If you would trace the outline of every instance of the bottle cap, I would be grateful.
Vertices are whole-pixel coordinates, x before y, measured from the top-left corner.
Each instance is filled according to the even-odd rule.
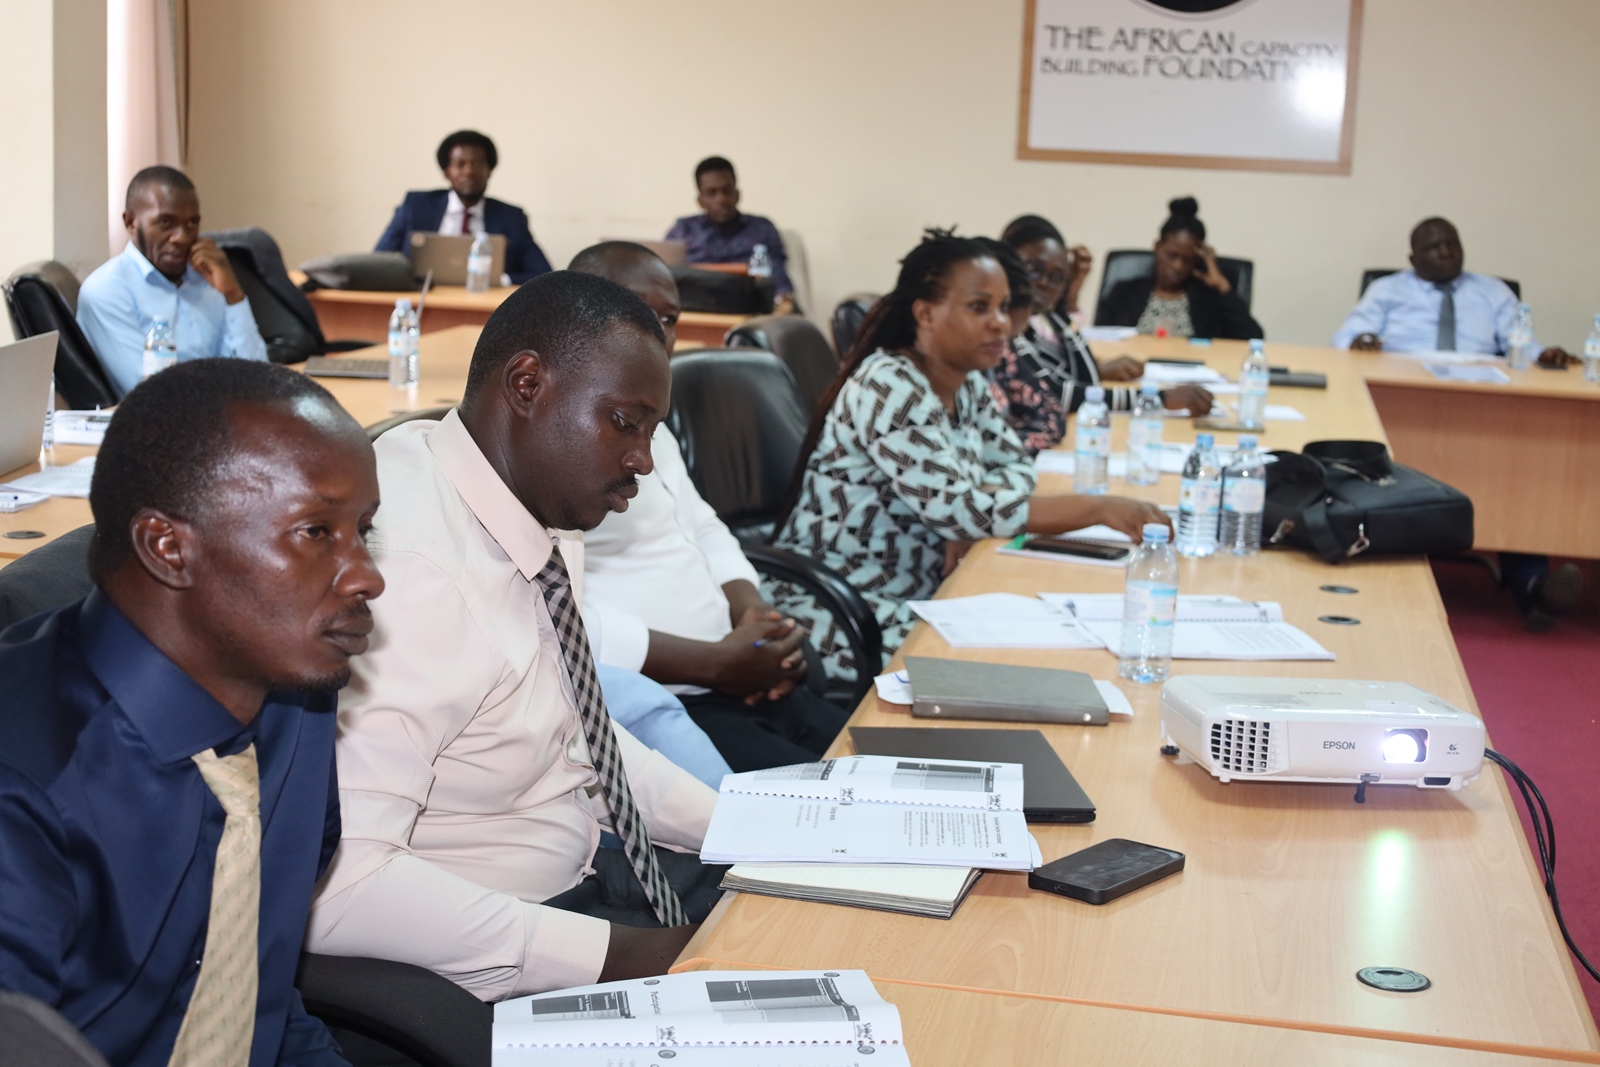
[[[1246,449],[1255,449],[1258,444],[1258,439],[1255,435],[1249,434],[1241,434],[1239,438],[1239,447],[1241,450]]]
[[[1213,433],[1198,433],[1196,436],[1196,444],[1197,448],[1209,449],[1214,447],[1215,439]]]
[[[1099,403],[1104,401],[1105,395],[1105,391],[1103,387],[1099,386],[1088,386],[1085,391],[1085,397],[1087,401]]]
[[[396,309],[409,312],[412,306],[409,298],[402,297],[396,300]]]
[[[1157,523],[1147,523],[1142,526],[1142,536],[1145,541],[1164,542],[1170,540],[1170,532],[1167,526]]]
[[[1249,340],[1249,348],[1253,351],[1259,351],[1264,350],[1264,340],[1258,338]]]
[[[1150,381],[1145,381],[1141,387],[1141,393],[1159,395],[1160,391],[1160,387],[1156,382]],[[1600,323],[1600,315],[1596,315],[1596,320]]]

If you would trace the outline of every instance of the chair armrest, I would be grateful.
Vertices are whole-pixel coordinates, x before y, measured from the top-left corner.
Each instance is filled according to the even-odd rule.
[[[382,343],[369,341],[345,339],[347,340],[339,340],[325,341],[317,352],[312,354],[324,354],[332,352],[348,352],[373,347]]]
[[[302,953],[296,983],[307,1011],[329,1025],[353,1031],[411,1057],[426,1067],[490,1067],[492,1008],[449,980],[415,965],[383,960]]]
[[[806,590],[838,621],[848,641],[859,671],[853,690],[853,702],[859,702],[872,687],[883,662],[881,629],[872,609],[860,593],[835,571],[812,559],[789,550],[770,545],[746,544],[742,546],[747,558],[759,573],[777,580],[790,582]]]

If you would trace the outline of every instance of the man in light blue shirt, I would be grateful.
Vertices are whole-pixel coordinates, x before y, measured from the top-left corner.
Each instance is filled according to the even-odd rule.
[[[637,672],[597,662],[597,674],[611,718],[636,738],[715,790],[719,789],[723,776],[733,772],[708,736],[690,717],[682,701],[661,685]]]
[[[128,185],[123,218],[130,240],[122,254],[101,265],[82,284],[76,318],[120,397],[142,380],[144,338],[156,320],[166,320],[173,328],[179,360],[226,356],[265,361],[268,355],[247,299],[234,274],[225,253],[209,239],[200,237],[200,210],[195,186],[184,174],[172,167],[156,166],[139,171]]]
[[[1457,229],[1446,219],[1434,217],[1419,223],[1411,233],[1411,269],[1373,280],[1334,338],[1334,347],[1366,351],[1448,351],[1500,355],[1506,353],[1519,302],[1512,290],[1497,278],[1463,271],[1464,254]],[[1539,362],[1560,367],[1573,358],[1557,347],[1541,351]]]

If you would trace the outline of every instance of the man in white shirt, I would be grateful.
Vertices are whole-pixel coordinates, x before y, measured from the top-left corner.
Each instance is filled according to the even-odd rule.
[[[631,293],[603,279],[563,271],[539,277],[514,293],[490,316],[475,351],[461,407],[439,422],[414,421],[386,433],[375,445],[384,500],[368,545],[388,584],[370,647],[341,697],[337,753],[343,821],[342,846],[314,904],[307,944],[313,951],[391,959],[429,967],[486,1000],[665,971],[717,898],[721,868],[700,866],[697,856],[716,793],[612,723],[604,709],[577,606],[583,573],[583,535],[611,511],[624,509],[651,467],[650,434],[667,410],[670,380],[658,322]],[[599,848],[603,830],[616,833],[623,848]]]
[[[763,599],[758,576],[738,542],[693,486],[676,439],[664,424],[655,429],[652,447],[655,472],[639,479],[639,493],[628,511],[610,514],[586,539],[584,611],[599,661],[639,671],[672,689],[736,772],[817,760],[843,727],[849,713],[823,699],[804,684],[808,669],[803,647],[804,633]],[[608,278],[629,289],[657,314],[671,350],[680,308],[675,280],[661,258],[641,245],[613,240],[581,251],[568,268]]]

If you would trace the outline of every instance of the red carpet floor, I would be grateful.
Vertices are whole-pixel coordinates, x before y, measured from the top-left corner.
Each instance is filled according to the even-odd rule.
[[[1557,621],[1554,630],[1544,634],[1527,633],[1508,593],[1497,587],[1486,568],[1470,562],[1435,562],[1433,568],[1456,642],[1494,747],[1531,775],[1550,805],[1557,836],[1557,883],[1567,924],[1578,946],[1600,968],[1600,775],[1596,775],[1596,753],[1600,744],[1600,618],[1590,604]],[[1600,1019],[1600,986],[1577,967],[1592,1012]],[[1524,810],[1524,830],[1533,842]]]

